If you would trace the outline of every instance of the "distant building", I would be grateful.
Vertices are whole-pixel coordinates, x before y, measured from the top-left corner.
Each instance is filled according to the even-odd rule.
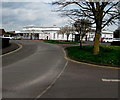
[[[111,31],[106,30],[102,30],[101,35],[101,37],[100,41],[102,39],[103,42],[112,42],[113,36],[113,32]],[[84,36],[83,40],[91,41],[94,41],[95,35],[95,28],[91,28],[91,31],[87,33],[85,37]]]
[[[60,34],[56,33],[60,30],[60,27],[55,27],[57,26],[51,27],[38,27],[32,26],[28,26],[26,27],[22,27],[24,28],[20,31],[15,32],[20,34],[18,35],[23,39],[31,39],[35,40],[39,39],[44,40],[46,39],[51,40],[66,40],[67,38],[68,37],[64,34]],[[69,39],[70,40],[72,40],[72,36],[71,38],[72,34],[70,34]]]
[[[67,40],[67,35],[65,34],[58,34],[58,32],[60,29],[60,27],[52,26],[54,27],[43,27],[29,26],[25,26],[27,27],[22,27],[24,28],[20,31],[18,31],[14,32],[19,34],[17,35],[22,39],[26,39],[39,40],[37,39],[44,40]],[[89,41],[93,41],[95,36],[95,28],[92,28],[90,32],[89,31],[83,39],[84,40]],[[103,30],[101,34],[101,38],[107,39],[109,38],[113,38],[113,32],[109,31]],[[75,42],[75,39],[79,39],[78,36],[79,38],[79,34],[76,32],[71,32],[71,34],[70,34],[68,39],[69,41],[74,40]]]
[[[5,35],[6,33],[4,29],[0,29],[0,35]]]

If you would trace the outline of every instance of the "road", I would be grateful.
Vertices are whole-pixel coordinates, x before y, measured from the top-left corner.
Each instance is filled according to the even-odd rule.
[[[23,48],[19,50],[19,51],[9,55],[4,56],[3,59],[3,70],[3,97],[8,98],[118,98],[118,81],[113,80],[118,79],[118,69],[103,68],[95,66],[77,63],[70,61],[69,61],[64,58],[64,54],[62,50],[63,45],[62,47],[61,45],[47,44],[40,41],[30,41],[24,40],[26,41],[16,41],[24,46],[23,47]],[[107,79],[112,79],[113,81],[104,81]]]
[[[118,98],[119,95],[117,94],[119,93],[118,88],[119,90],[118,85],[119,85],[117,81],[103,81],[103,79],[118,79],[118,70],[112,69],[108,69],[96,67],[82,64],[80,64],[69,61],[65,71],[64,72],[51,89],[48,90],[45,94],[40,97],[43,98]],[[110,99],[109,99],[107,100],[112,100]]]
[[[42,43],[39,41],[17,41],[24,46],[24,47],[17,52],[9,55],[3,56],[3,68],[2,72],[3,74],[2,81],[3,79],[3,97],[6,98],[34,98],[42,92],[57,76],[61,71],[65,65],[66,63],[66,59],[65,61],[63,52],[59,46],[55,45]]]

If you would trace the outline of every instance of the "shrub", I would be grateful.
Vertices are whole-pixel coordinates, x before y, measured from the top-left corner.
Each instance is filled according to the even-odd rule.
[[[83,46],[83,48],[81,49],[79,49],[79,46],[70,47],[66,48],[68,56],[73,59],[80,61],[90,62],[91,63],[95,63],[107,65],[113,65],[117,66],[120,65],[120,47],[118,46],[107,46],[109,45],[100,46],[100,53],[97,55],[93,55],[92,51],[93,47],[94,46],[90,45],[88,46]]]

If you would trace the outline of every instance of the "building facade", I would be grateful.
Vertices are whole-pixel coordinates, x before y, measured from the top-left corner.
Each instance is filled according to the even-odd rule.
[[[28,26],[26,27],[22,27],[24,28],[20,31],[16,31],[17,34],[18,32],[18,36],[22,38],[20,39],[26,39],[39,40],[37,39],[42,40],[66,40],[67,39],[67,35],[65,34],[58,34],[58,32],[60,29],[60,27],[38,27],[32,26]],[[73,38],[73,34],[70,34],[68,40],[72,40]]]
[[[20,31],[16,31],[17,34],[18,32],[18,36],[22,39],[26,39],[39,40],[67,40],[67,35],[65,34],[59,34],[58,32],[60,29],[60,27],[41,27],[29,26],[25,26],[27,27],[22,27],[24,28]],[[83,39],[83,40],[88,41],[93,41],[95,36],[95,28],[92,28],[90,32],[88,32],[84,38]],[[109,31],[103,30],[101,34],[101,38],[105,38],[103,39],[109,38],[113,38],[113,32]],[[75,41],[75,38],[78,37],[78,33],[76,32],[71,32],[69,35],[68,40],[71,41]]]
[[[100,41],[105,42],[112,42],[113,36],[113,32],[111,31],[106,30],[102,30],[101,35]],[[95,28],[91,28],[90,32],[86,33],[86,36],[82,39],[85,40],[90,41],[94,41],[95,35]]]

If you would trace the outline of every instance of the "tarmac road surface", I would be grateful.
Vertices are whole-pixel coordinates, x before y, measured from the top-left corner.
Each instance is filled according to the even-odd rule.
[[[3,98],[34,98],[42,92],[57,76],[61,71],[65,65],[66,64],[66,60],[64,58],[64,54],[60,47],[56,45],[42,43],[39,41],[29,41],[25,40],[23,41],[15,41],[13,42],[19,43],[23,45],[23,48],[21,49],[17,52],[4,56],[3,57],[2,75],[3,91]]]
[[[19,50],[19,51],[9,55],[3,57],[3,97],[8,98],[118,98],[118,89],[119,81],[115,81],[120,77],[118,75],[119,69],[102,68],[90,65],[83,64],[77,63],[71,61],[65,60],[63,50],[62,52],[62,47],[65,47],[65,45],[46,44],[40,41],[29,41],[25,40],[23,41],[16,41],[14,42],[18,42],[23,45],[23,48]],[[59,76],[61,72],[61,76],[57,77]]]

